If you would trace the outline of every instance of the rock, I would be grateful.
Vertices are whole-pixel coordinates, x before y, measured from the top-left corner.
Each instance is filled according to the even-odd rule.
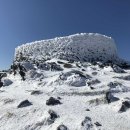
[[[90,111],[90,109],[86,109],[86,111]]]
[[[51,110],[48,111],[49,117],[45,119],[44,124],[45,125],[50,125],[54,123],[57,118],[59,118],[59,114],[58,116],[57,113],[55,111]]]
[[[24,68],[28,71],[28,70],[35,69],[33,64],[30,62],[23,62],[22,64]]]
[[[50,115],[50,119],[53,120],[54,120],[59,117],[56,112],[52,111],[54,110],[49,110],[48,112]]]
[[[120,109],[119,108],[119,112],[126,112],[129,108],[130,110],[130,100],[126,99],[128,100],[123,101]]]
[[[32,70],[28,71],[28,75],[27,73],[28,76],[26,77],[34,79],[39,78],[43,78],[45,76],[41,73],[39,73],[35,70]]]
[[[40,120],[42,121],[37,122],[35,126],[49,125],[53,124],[58,117],[59,119],[59,115],[56,114],[58,113],[54,112],[56,111],[50,110],[46,113],[45,112],[44,119]]]
[[[51,66],[50,68],[50,64],[46,63],[37,63],[38,68],[43,69],[41,70],[46,70],[46,71],[50,70]]]
[[[92,80],[88,82],[87,81],[88,86],[89,86],[101,83],[102,82],[97,79],[93,80]]]
[[[113,96],[111,92],[107,91],[109,92],[106,92],[106,96],[105,97],[107,102],[110,103],[116,101],[120,100],[119,99],[119,98]]]
[[[14,102],[14,99],[6,98],[8,99],[5,99],[3,100],[4,104],[9,104]]]
[[[64,73],[62,73],[59,77],[60,81],[58,81],[66,84],[67,84],[71,86],[78,87],[86,86],[86,80],[89,80],[91,77],[89,75],[85,75],[85,74],[81,72],[76,70],[74,70]]]
[[[86,85],[86,78],[82,77],[81,76],[77,74],[75,74],[71,75],[70,77],[68,77],[66,82],[64,82],[72,86],[77,87],[81,87]]]
[[[111,88],[110,89],[109,91],[113,93],[122,92],[126,92],[130,91],[130,87],[125,86],[118,82],[111,82],[107,85]]]
[[[99,127],[99,126],[103,126],[98,122],[95,122],[94,124]]]
[[[68,129],[65,125],[61,125],[57,127],[57,130],[68,130]]]
[[[7,73],[1,72],[0,71],[0,76],[1,80],[3,77],[7,77]]]
[[[8,86],[12,84],[13,82],[9,79],[4,79],[3,82],[3,86]]]
[[[44,93],[38,90],[35,90],[31,92],[31,95],[38,95]]]
[[[92,72],[92,76],[93,74],[94,76],[98,74],[98,72]]]
[[[82,125],[81,130],[94,130],[94,126],[90,117],[84,117],[86,118],[82,121],[81,125],[81,127]]]
[[[114,72],[119,73],[126,73],[123,69],[116,65],[113,65],[112,67]]]
[[[62,98],[61,97],[57,97],[57,99],[61,100]]]
[[[87,71],[84,69],[82,69],[82,71]]]
[[[59,100],[52,97],[51,97],[46,101],[46,105],[53,105],[51,106],[61,104],[61,102]]]
[[[50,66],[51,71],[63,71],[63,68],[60,68],[62,67],[54,62],[51,62],[47,64],[51,65]]]
[[[95,88],[91,86],[90,85],[90,89],[94,90]]]
[[[72,68],[73,66],[71,64],[67,63],[65,65],[64,63],[64,68]]]
[[[61,61],[57,61],[58,64],[65,64],[65,63]]]
[[[123,77],[122,79],[129,81],[130,81],[130,75]]]
[[[122,86],[122,84],[117,82],[111,82],[106,86],[109,86],[111,88],[116,88],[118,86]]]
[[[31,106],[33,104],[27,100],[25,100],[21,102],[17,107],[17,108],[21,108]]]

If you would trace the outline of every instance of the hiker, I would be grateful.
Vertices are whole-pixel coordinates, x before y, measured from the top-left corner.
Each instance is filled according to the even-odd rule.
[[[0,83],[0,88],[3,86],[3,82],[1,80]]]
[[[2,75],[0,75],[0,88],[3,86],[3,82],[1,80],[2,79]]]
[[[17,65],[13,63],[13,65],[11,65],[11,69],[13,70],[14,76],[16,75],[17,71],[15,71],[19,68],[18,67]]]
[[[25,72],[21,70],[20,69],[19,73],[22,78],[23,81],[25,81]]]
[[[25,75],[26,69],[24,68],[25,67],[19,64],[18,66],[19,70],[19,73],[22,78],[23,82],[25,79]]]

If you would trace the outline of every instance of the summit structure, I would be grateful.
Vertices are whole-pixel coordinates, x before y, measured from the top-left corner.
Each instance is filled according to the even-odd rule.
[[[117,58],[117,49],[114,41],[111,37],[107,37],[107,36],[95,33],[82,33],[80,34],[76,34],[64,37],[59,37],[52,39],[47,40],[37,41],[19,46],[15,49],[15,60],[20,60],[18,59],[22,56],[21,55],[25,58],[23,59],[37,60],[50,59],[54,58],[66,60],[71,61],[115,61]]]

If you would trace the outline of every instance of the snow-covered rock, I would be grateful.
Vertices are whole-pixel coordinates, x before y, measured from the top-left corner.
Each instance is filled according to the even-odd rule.
[[[12,84],[13,83],[10,79],[6,78],[2,80],[3,82],[3,86],[8,86]]]
[[[35,61],[39,60],[42,61],[46,59],[50,59],[55,58],[67,60],[72,61],[92,61],[96,60],[107,61],[113,61],[117,60],[118,56],[117,55],[117,51],[116,46],[114,41],[111,37],[107,37],[107,36],[95,33],[80,33],[82,34],[77,34],[64,37],[59,37],[52,39],[47,40],[37,41],[30,43],[25,44],[21,46],[18,46],[15,50],[15,60],[19,61],[20,60],[30,60],[30,59]]]

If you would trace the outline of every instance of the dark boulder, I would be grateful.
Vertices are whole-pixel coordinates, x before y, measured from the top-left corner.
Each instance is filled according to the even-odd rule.
[[[64,68],[72,68],[73,66],[71,64],[67,63],[65,65],[64,63]]]
[[[109,91],[105,93],[107,94],[105,96],[107,103],[112,103],[110,102],[118,101],[120,99],[118,98],[113,96],[111,92]]]
[[[65,64],[65,63],[61,61],[57,61],[58,64]]]
[[[51,106],[61,104],[61,102],[59,100],[52,97],[51,97],[46,101],[46,105],[53,105]]]
[[[63,71],[63,68],[60,68],[62,67],[54,62],[50,62],[49,65],[50,63],[50,67],[51,71]]]
[[[130,75],[123,77],[124,80],[130,81]]]
[[[95,122],[94,124],[99,127],[99,126],[103,126],[98,122]]]
[[[93,74],[94,76],[98,74],[98,72],[92,72],[92,76]]]
[[[25,100],[21,102],[17,107],[17,108],[21,108],[31,106],[33,104],[27,100]]]
[[[122,84],[117,82],[111,82],[106,86],[109,86],[111,88],[116,88],[118,86],[122,86]]]
[[[81,125],[83,130],[89,130],[93,129],[94,126],[90,117],[84,117],[86,118],[82,121]]]
[[[123,100],[120,110],[119,108],[119,112],[126,112],[130,107],[130,101],[128,100],[124,101]]]
[[[90,111],[90,109],[86,109],[86,111]]]
[[[1,72],[0,73],[0,79],[4,78],[2,77],[7,77],[7,73]]]
[[[37,95],[42,94],[42,92],[38,90],[35,90],[31,92],[31,95]]]
[[[50,125],[54,123],[57,118],[59,118],[59,114],[58,116],[57,113],[55,111],[51,110],[48,111],[49,115],[49,116],[46,120],[45,118],[44,124],[46,125]]]
[[[59,117],[56,112],[52,111],[54,110],[49,110],[48,112],[50,115],[50,119],[53,120],[54,120]]]

